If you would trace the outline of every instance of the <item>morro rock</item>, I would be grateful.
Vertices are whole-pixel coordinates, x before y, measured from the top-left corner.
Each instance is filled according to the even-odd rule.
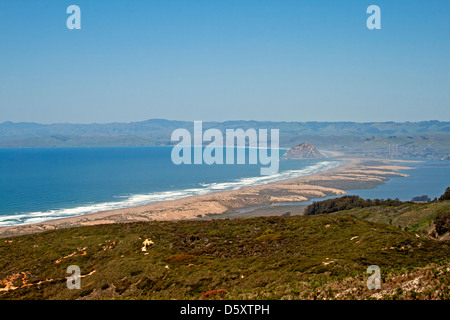
[[[324,155],[323,155],[313,146],[306,142],[305,142],[289,149],[283,156],[283,159],[317,159],[324,158]]]

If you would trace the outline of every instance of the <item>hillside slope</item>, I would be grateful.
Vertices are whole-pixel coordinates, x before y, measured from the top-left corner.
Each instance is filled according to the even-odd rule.
[[[224,220],[137,223],[81,227],[3,239],[0,244],[0,299],[191,299],[214,298],[237,299],[395,299],[449,299],[450,247],[448,242],[435,240],[390,226],[364,220],[348,214],[330,214],[314,216],[276,217]],[[366,288],[367,277],[366,270],[369,265],[379,265],[383,279],[382,290],[371,291]],[[80,266],[82,277],[80,290],[69,290],[66,286],[66,270],[69,265]],[[149,239],[155,244],[142,251],[143,242]]]
[[[439,240],[450,240],[450,201],[435,201],[423,203],[402,202],[400,201],[390,200],[385,202],[394,204],[392,205],[382,205],[362,207],[358,207],[346,210],[339,211],[339,214],[348,214],[372,222],[381,223],[400,228],[407,231],[423,233]],[[315,205],[319,208],[321,203],[323,208],[326,202],[343,200],[354,196],[345,196],[340,198],[320,201]],[[436,226],[439,216],[445,221],[444,225],[436,230]],[[357,202],[349,206],[357,205]],[[361,199],[358,200],[366,201]]]

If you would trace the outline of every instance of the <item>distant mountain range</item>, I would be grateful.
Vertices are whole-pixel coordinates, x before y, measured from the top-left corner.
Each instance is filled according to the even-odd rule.
[[[292,147],[306,140],[319,148],[355,150],[359,148],[380,148],[387,151],[388,145],[404,146],[417,148],[412,152],[425,152],[422,148],[432,148],[433,152],[440,151],[444,157],[450,146],[450,122],[433,121],[411,122],[370,122],[366,123],[346,122],[282,122],[260,121],[227,121],[223,122],[203,122],[203,129],[214,128],[221,130],[241,128],[245,130],[250,128],[259,129],[280,129],[280,147]],[[0,124],[0,147],[63,147],[86,146],[145,146],[174,145],[170,140],[173,130],[180,128],[193,129],[193,122],[158,119],[152,119],[140,122],[95,124],[72,124],[68,123],[44,124],[23,122],[15,123],[7,121]]]

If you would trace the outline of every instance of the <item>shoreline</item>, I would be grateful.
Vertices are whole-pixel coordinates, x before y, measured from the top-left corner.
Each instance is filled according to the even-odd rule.
[[[266,215],[272,215],[277,211],[281,215],[286,205],[293,209],[296,208],[298,214],[307,205],[297,204],[290,205],[287,203],[299,203],[334,195],[338,196],[346,194],[345,190],[373,188],[383,183],[391,177],[405,177],[409,175],[397,171],[414,168],[392,164],[394,159],[367,159],[338,157],[343,155],[335,155],[337,160],[344,160],[343,164],[330,170],[301,177],[283,180],[260,185],[249,186],[234,190],[228,190],[186,197],[174,200],[163,201],[145,205],[91,213],[78,216],[57,219],[31,224],[7,226],[0,227],[0,238],[67,228],[103,224],[154,221],[236,218]],[[244,213],[239,213],[239,210],[254,209]]]

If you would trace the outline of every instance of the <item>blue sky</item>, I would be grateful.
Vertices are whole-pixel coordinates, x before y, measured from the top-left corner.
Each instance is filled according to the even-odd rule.
[[[0,121],[15,121],[91,123],[139,121],[152,118],[192,120],[354,121],[395,121],[450,120],[450,1],[356,0],[352,1],[314,0],[162,0],[119,1],[81,0],[37,1],[1,0],[0,5]],[[367,7],[373,3],[381,7],[382,30],[366,29]],[[68,30],[66,8],[74,3],[81,8],[81,30]]]

